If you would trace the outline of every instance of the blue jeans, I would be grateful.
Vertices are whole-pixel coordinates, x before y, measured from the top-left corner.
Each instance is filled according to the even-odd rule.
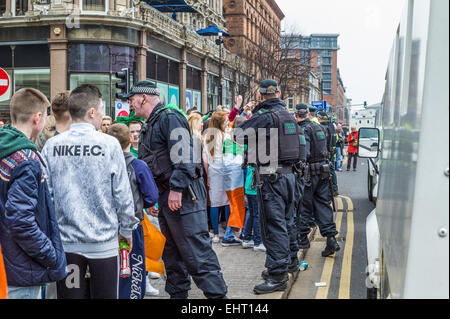
[[[248,201],[249,213],[244,226],[243,235],[245,241],[250,241],[252,238],[252,230],[253,232],[253,237],[254,245],[256,246],[260,245],[262,241],[261,238],[261,233],[259,215],[258,200],[257,195],[246,195]]]
[[[22,287],[18,287],[8,286],[8,299],[38,299],[39,294],[41,286]]]
[[[219,221],[219,208],[217,207],[211,207],[210,210],[211,223],[213,228],[214,234],[214,235],[218,235],[219,233],[218,227]],[[224,238],[225,241],[230,241],[234,240],[234,231],[232,227],[227,226]],[[228,219],[230,215],[230,208],[228,204],[226,207],[225,205],[225,211],[226,223],[228,223]]]
[[[337,147],[336,150],[337,150],[335,162],[335,166],[336,170],[342,169],[341,168],[341,163],[342,151],[340,147]]]

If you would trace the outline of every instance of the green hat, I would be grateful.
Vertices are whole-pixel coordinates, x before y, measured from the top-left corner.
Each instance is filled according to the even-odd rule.
[[[142,81],[138,82],[132,87],[130,93],[124,96],[129,99],[132,96],[136,94],[142,94],[155,95],[159,96],[160,94],[158,89],[155,83],[147,80]]]
[[[263,80],[260,84],[260,88],[259,89],[261,94],[274,94],[279,92],[278,84],[275,80],[271,79],[265,79],[267,80]],[[267,90],[271,87],[273,87],[276,89]]]
[[[302,103],[296,105],[296,109],[297,111],[304,110],[308,110],[308,106],[306,104]]]
[[[320,118],[327,117],[328,117],[328,115],[325,111],[321,110],[317,112],[317,116],[322,117]]]

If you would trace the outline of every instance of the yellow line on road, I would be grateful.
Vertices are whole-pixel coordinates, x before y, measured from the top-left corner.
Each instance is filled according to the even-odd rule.
[[[323,287],[318,287],[315,299],[327,299],[329,287],[331,281],[331,277],[335,259],[334,256],[332,257],[326,257],[321,277],[320,282],[325,282],[327,286]],[[339,233],[340,230],[343,213],[339,211],[336,215],[336,228]]]
[[[340,197],[341,197],[346,200],[347,204],[347,209],[349,212],[354,210],[353,202],[352,201],[350,197],[340,195]]]
[[[339,196],[335,197],[334,198],[337,212],[338,211],[343,211],[344,209],[343,201],[341,197]]]
[[[352,260],[352,256],[354,237],[354,231],[353,212],[349,211],[347,214],[347,230],[345,246],[343,259],[342,264],[341,276],[340,283],[339,294],[338,299],[350,299],[350,288],[351,276]]]

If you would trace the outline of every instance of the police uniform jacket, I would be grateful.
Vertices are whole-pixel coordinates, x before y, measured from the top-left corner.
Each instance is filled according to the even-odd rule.
[[[150,166],[153,172],[153,167],[149,162],[150,150],[154,152],[158,150],[165,149],[170,154],[175,145],[178,154],[182,154],[182,157],[178,157],[178,162],[174,162],[171,158],[171,163],[173,171],[170,178],[170,190],[178,192],[183,192],[192,182],[196,178],[200,175],[201,164],[194,163],[193,158],[193,142],[187,121],[184,115],[175,110],[167,108],[159,113],[160,109],[165,107],[160,103],[155,108],[141,131],[141,137],[139,151],[139,159],[143,160]],[[157,114],[159,117],[151,128],[150,123]],[[171,140],[171,134],[175,136]]]

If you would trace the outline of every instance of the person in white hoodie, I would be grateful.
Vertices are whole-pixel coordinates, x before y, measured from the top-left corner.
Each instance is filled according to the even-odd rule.
[[[47,165],[48,184],[54,205],[68,267],[68,277],[57,282],[57,291],[58,299],[77,299],[89,298],[118,299],[118,287],[119,269],[118,265],[119,241],[126,240],[132,250],[132,231],[139,225],[139,220],[135,217],[132,194],[124,157],[119,142],[114,137],[98,132],[102,119],[102,96],[98,88],[89,84],[84,84],[73,90],[69,98],[69,109],[73,122],[69,131],[62,133],[47,141],[42,151],[42,155]],[[90,279],[86,280],[87,267],[89,267]]]

